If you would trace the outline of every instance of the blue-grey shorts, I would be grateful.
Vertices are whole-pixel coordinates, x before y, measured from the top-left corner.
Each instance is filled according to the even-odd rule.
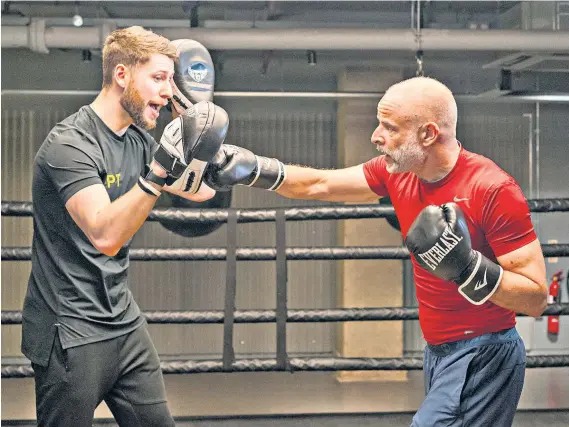
[[[427,345],[424,354],[424,376],[426,397],[413,419],[412,427],[438,426],[469,427],[479,426],[490,427],[506,427],[511,426],[523,387],[525,372],[526,357],[524,344],[516,329],[511,329],[487,334],[467,340],[463,340],[439,345]]]

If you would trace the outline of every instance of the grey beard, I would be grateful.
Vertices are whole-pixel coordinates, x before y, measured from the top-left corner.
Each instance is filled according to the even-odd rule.
[[[390,153],[389,152],[385,153],[391,157],[393,164],[388,169],[390,173],[409,172],[424,162],[425,158],[425,153],[416,145],[410,145],[407,142],[407,145],[402,146]]]

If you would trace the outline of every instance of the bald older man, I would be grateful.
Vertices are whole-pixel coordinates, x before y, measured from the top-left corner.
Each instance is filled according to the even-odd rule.
[[[405,241],[412,255],[421,327],[427,344],[424,355],[425,400],[413,418],[413,426],[511,426],[522,389],[525,371],[525,347],[515,328],[515,312],[539,317],[546,306],[546,282],[544,258],[532,224],[526,200],[516,181],[489,159],[466,150],[456,138],[457,107],[453,94],[445,85],[431,78],[417,77],[396,84],[389,88],[378,104],[377,115],[379,123],[370,140],[381,154],[363,164],[339,170],[325,170],[286,165],[276,159],[257,156],[248,150],[234,146],[224,145],[215,164],[208,165],[204,182],[220,192],[239,184],[272,190],[287,198],[347,202],[375,202],[378,198],[389,196],[394,206]]]

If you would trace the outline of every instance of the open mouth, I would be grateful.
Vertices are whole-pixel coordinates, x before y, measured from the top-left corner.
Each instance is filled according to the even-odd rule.
[[[149,103],[149,107],[157,114],[159,114],[159,113],[161,106],[158,104],[153,103]]]

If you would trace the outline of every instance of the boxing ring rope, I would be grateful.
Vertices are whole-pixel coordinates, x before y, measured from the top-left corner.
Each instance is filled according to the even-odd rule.
[[[406,247],[373,247],[292,247],[286,249],[286,260],[344,260],[397,259],[402,260],[411,258]],[[227,250],[223,248],[178,248],[174,249],[160,248],[152,248],[148,249],[130,249],[130,259],[134,261],[219,261],[227,259]],[[263,248],[236,248],[236,256],[238,261],[261,261],[276,260],[277,249],[269,247]],[[31,247],[7,247],[1,249],[1,261],[26,261],[31,259]],[[560,257],[569,256],[569,244],[541,244],[544,256],[549,257]]]
[[[277,359],[237,359],[226,368],[221,360],[185,361],[179,361],[161,362],[161,368],[164,374],[220,373],[225,372],[271,372],[326,371],[330,372],[337,371],[405,370],[423,370],[423,358],[332,358],[289,358],[286,369],[279,367]],[[526,356],[526,368],[563,367],[569,366],[569,355],[559,356]],[[30,365],[7,365],[1,367],[1,378],[22,378],[35,376],[33,370]]]
[[[314,207],[306,207],[284,208],[286,221],[322,220],[356,219],[383,218],[395,215],[394,207],[390,206],[366,205],[350,205],[352,206]],[[229,209],[204,209],[200,210],[190,209],[156,208],[152,210],[147,219],[149,221],[170,220],[208,223],[227,222]],[[527,201],[531,212],[539,213],[556,212],[569,212],[569,197],[559,199],[532,199]],[[237,214],[237,223],[268,222],[275,221],[277,209],[238,209]],[[1,202],[1,216],[20,216],[27,217],[32,216],[32,202],[5,201]]]
[[[186,260],[226,260],[226,295],[224,311],[155,311],[143,313],[149,323],[162,324],[224,324],[223,360],[197,360],[161,362],[161,368],[165,374],[225,372],[395,370],[421,370],[423,366],[422,358],[289,358],[286,351],[286,323],[293,323],[400,320],[418,320],[418,309],[407,307],[381,308],[307,309],[288,310],[286,302],[287,280],[286,260],[394,259],[409,259],[409,251],[404,247],[286,247],[285,221],[385,218],[395,215],[393,207],[372,205],[279,209],[224,209],[218,210],[154,209],[148,219],[152,221],[169,220],[199,223],[227,222],[227,248],[186,249],[130,249],[130,260],[147,261]],[[236,264],[238,260],[260,261],[277,260],[277,310],[235,310]],[[235,359],[232,343],[234,323],[277,323],[277,359]],[[236,223],[269,222],[276,221],[276,248],[236,248]],[[526,368],[563,367],[569,366],[569,355],[526,356]],[[528,201],[531,212],[569,212],[569,199],[537,199]],[[28,217],[32,215],[32,204],[28,202],[1,202],[2,216]],[[26,261],[31,259],[31,247],[10,247],[1,249],[1,261]],[[1,378],[15,378],[32,377],[34,373],[30,365],[2,365]],[[569,244],[541,244],[545,257],[569,256]],[[8,325],[22,324],[22,313],[18,311],[2,311],[0,323]],[[569,315],[569,304],[550,304],[542,315]]]
[[[378,308],[348,308],[326,309],[294,309],[288,310],[286,319],[287,323],[309,323],[330,322],[418,320],[418,308],[400,307],[382,307]],[[221,310],[165,311],[146,311],[142,314],[146,317],[148,323],[157,324],[223,324],[225,320],[225,313]],[[264,309],[266,310],[233,310],[233,323],[274,323],[276,319],[276,310]],[[22,324],[22,311],[2,311],[1,316],[1,324],[13,325]],[[569,315],[569,303],[549,304],[542,315]],[[526,314],[518,313],[517,317],[524,317]]]

